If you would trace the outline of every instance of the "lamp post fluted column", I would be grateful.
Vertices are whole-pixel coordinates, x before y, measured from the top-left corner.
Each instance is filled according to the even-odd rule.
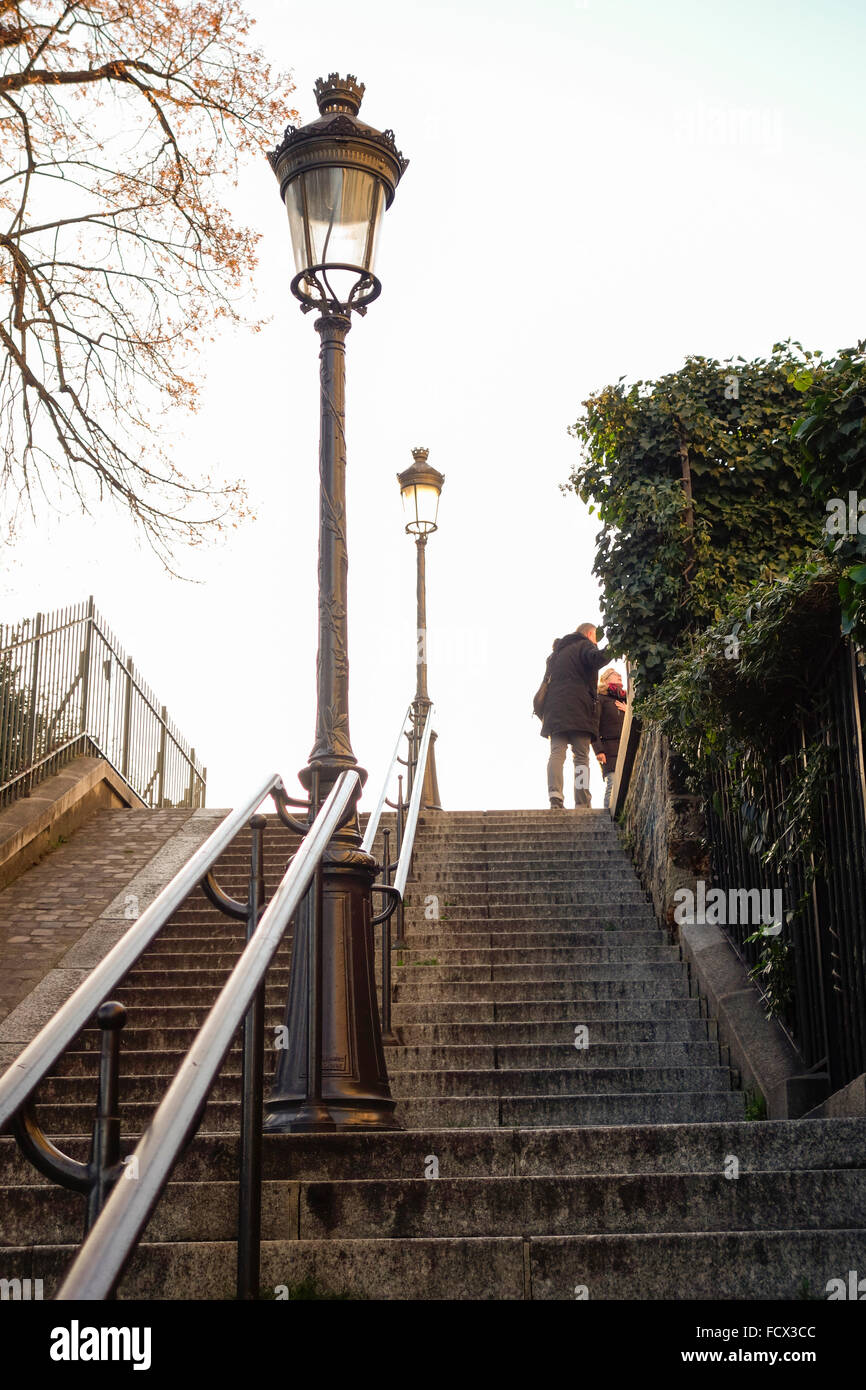
[[[320,514],[319,521],[317,703],[315,740],[308,767],[300,774],[302,783],[309,787],[312,767],[320,768],[320,799],[324,799],[340,772],[356,763],[350,740],[348,683],[349,673],[347,643],[348,557],[346,531],[345,340],[352,324],[349,315],[326,314],[317,319],[314,326],[320,337]]]
[[[418,534],[416,538],[416,572],[417,636],[418,640],[416,690],[412,711],[416,751],[419,746],[428,714],[432,704],[428,694],[427,675],[426,552],[427,534]],[[421,806],[429,808],[439,808],[440,802],[435,760],[435,745],[436,735],[435,730],[432,734],[425,767]]]
[[[304,311],[319,310],[314,325],[320,339],[320,400],[317,705],[314,747],[298,778],[310,794],[311,818],[342,772],[352,768],[365,778],[352,749],[349,724],[348,565],[346,522],[345,345],[353,310],[362,314],[381,289],[372,269],[379,220],[406,165],[389,131],[382,133],[356,119],[364,89],[354,78],[333,74],[315,84],[321,119],[303,128],[287,130],[282,144],[270,157],[288,213],[297,271],[291,286]],[[379,865],[363,851],[357,809],[331,840],[296,918],[285,1032],[286,1045],[279,1053],[275,1080],[266,1104],[266,1132],[397,1129],[385,1062],[376,997],[372,887]],[[359,222],[359,208],[366,208],[366,223]]]

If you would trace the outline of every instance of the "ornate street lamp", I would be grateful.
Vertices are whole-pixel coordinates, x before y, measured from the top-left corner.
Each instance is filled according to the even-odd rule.
[[[308,765],[298,774],[315,808],[326,796],[343,769],[358,768],[349,733],[348,678],[345,407],[345,341],[352,311],[363,314],[382,289],[374,271],[376,243],[383,210],[390,205],[407,162],[396,148],[392,131],[380,132],[357,119],[365,87],[352,76],[331,75],[314,86],[321,117],[304,127],[287,129],[281,145],[269,156],[287,211],[296,269],[291,288],[303,311],[318,310],[314,326],[320,337],[320,497],[317,692],[316,735]],[[321,942],[315,941],[315,889],[309,893],[296,923],[287,1018],[287,1048],[282,1051],[267,1109],[266,1131],[276,1132],[354,1128],[396,1128],[376,1006],[372,920],[372,886],[378,866],[362,849],[356,810],[351,821],[335,834],[323,861],[321,876]],[[310,1046],[310,1018],[320,997],[321,1047]]]
[[[427,686],[426,554],[427,537],[437,529],[439,500],[445,477],[427,463],[429,452],[426,448],[413,448],[413,465],[397,475],[403,502],[407,533],[415,535],[417,570],[417,673],[415,698],[412,705],[414,736],[413,758],[417,752],[431,703]],[[435,763],[434,746],[435,732],[431,739],[424,775],[422,806],[441,810]]]

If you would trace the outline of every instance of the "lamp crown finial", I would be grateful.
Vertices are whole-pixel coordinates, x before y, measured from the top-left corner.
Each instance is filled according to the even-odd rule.
[[[422,447],[414,447],[411,451],[414,460],[416,464],[421,464],[426,463],[429,455],[429,449]]]
[[[321,116],[332,113],[344,112],[357,117],[365,90],[365,84],[359,83],[352,73],[343,78],[336,73],[330,73],[327,78],[320,78],[315,81],[314,92]]]

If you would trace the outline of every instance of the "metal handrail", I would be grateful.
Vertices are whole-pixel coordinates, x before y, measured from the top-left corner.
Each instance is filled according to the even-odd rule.
[[[273,773],[241,807],[227,815],[170,882],[10,1066],[0,1079],[0,1131],[15,1114],[89,1020],[188,896],[204,878],[263,801],[274,792],[285,793],[282,778]]]
[[[138,1177],[135,1182],[118,1182],[56,1295],[58,1301],[102,1299],[109,1295],[132,1252],[186,1142],[195,1129],[210,1090],[239,1027],[265,977],[286,930],[312,880],[322,855],[361,785],[359,774],[349,769],[340,775],[298,850],[264,914],[181,1065],[132,1157]]]
[[[432,704],[428,712],[415,764],[412,790],[397,869],[393,886],[403,899],[414,848],[414,840],[420,813],[424,784],[424,774],[431,740],[434,709]]]
[[[427,757],[431,744],[434,707],[430,705],[419,745],[414,725],[410,735],[402,728],[376,809],[369,821],[364,841],[364,850],[371,852],[383,807],[387,804],[396,808],[398,857],[395,880],[392,885],[389,840],[390,830],[383,831],[384,849],[381,882],[374,885],[374,890],[383,893],[387,900],[384,909],[373,918],[373,925],[381,924],[381,1012],[382,1038],[386,1045],[400,1042],[391,1025],[391,918],[396,910],[398,926],[396,946],[404,946],[404,895],[414,850],[414,843],[423,795]],[[410,737],[410,747],[407,765],[412,773],[412,788],[406,821],[404,817],[405,804],[403,800],[402,776],[398,779],[399,791],[396,803],[386,800],[389,783],[399,761],[399,750],[403,737]]]
[[[411,706],[408,706],[403,719],[392,757],[389,763],[383,780],[379,797],[375,809],[371,814],[366,827],[362,845],[363,852],[371,854],[383,810],[386,803],[388,790],[394,770],[400,761],[400,751],[403,739],[407,736],[405,726],[411,714]]]
[[[41,779],[73,758],[76,748],[90,746],[107,758],[143,801],[151,800],[151,790],[158,784],[158,804],[204,805],[207,771],[133,664],[99,614],[91,597],[86,604],[35,617],[13,627],[0,625],[0,805],[28,792]],[[149,783],[147,763],[151,754],[157,760]]]

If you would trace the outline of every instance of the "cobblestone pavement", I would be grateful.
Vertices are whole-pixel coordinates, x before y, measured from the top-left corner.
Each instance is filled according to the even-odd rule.
[[[98,812],[54,850],[0,893],[0,1023],[24,999],[109,905],[126,884],[141,870],[191,815],[188,809],[158,811],[106,809]]]

